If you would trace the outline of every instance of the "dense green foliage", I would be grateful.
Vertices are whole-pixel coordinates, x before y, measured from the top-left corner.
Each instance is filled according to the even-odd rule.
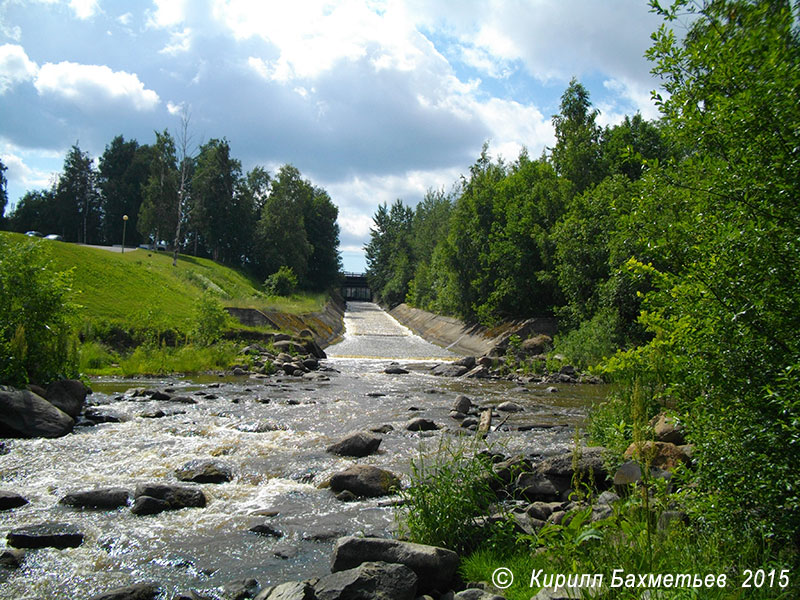
[[[150,146],[116,136],[95,165],[93,159],[75,144],[66,155],[62,172],[51,189],[30,191],[21,198],[3,225],[16,232],[34,231],[61,234],[66,241],[110,245],[122,244],[135,247],[142,241],[157,248],[172,247],[175,265],[180,252],[211,258],[226,265],[243,268],[262,280],[283,266],[292,267],[304,289],[324,291],[338,284],[340,268],[338,209],[325,190],[312,185],[291,164],[281,167],[274,178],[261,166],[243,174],[240,161],[234,158],[228,140],[212,139],[198,148],[195,156],[190,156],[188,120],[184,120],[177,141],[169,131],[155,132],[155,143]],[[0,162],[0,190],[5,201],[4,167]]]
[[[490,324],[500,319],[550,314],[560,317],[563,332],[555,339],[555,350],[583,368],[597,364],[620,385],[616,396],[593,413],[591,429],[596,441],[621,451],[654,414],[666,406],[677,411],[695,448],[695,468],[685,495],[674,499],[691,513],[695,535],[663,540],[661,548],[682,556],[709,553],[710,540],[720,539],[723,548],[708,565],[737,564],[731,533],[754,539],[753,554],[767,560],[777,551],[800,545],[800,336],[800,218],[800,27],[800,3],[784,0],[675,0],[669,8],[651,5],[667,22],[656,32],[648,55],[666,93],[656,98],[663,115],[658,123],[648,123],[637,116],[602,131],[594,124],[596,115],[582,86],[574,80],[562,98],[561,113],[553,118],[557,142],[551,151],[533,162],[524,154],[512,165],[491,161],[484,150],[453,200],[446,234],[431,239],[433,268],[405,289],[386,275],[395,263],[414,274],[416,255],[370,254],[370,275],[376,292],[387,302],[410,301],[418,305]],[[402,249],[418,231],[399,201],[389,212],[379,208],[370,248]]]
[[[59,376],[74,376],[77,370],[73,316],[75,312],[71,291],[72,273],[67,270],[53,269],[45,244],[33,244],[0,236],[0,382],[20,385],[28,382],[45,383]]]
[[[298,283],[297,277],[290,267],[282,266],[266,279],[264,285],[265,291],[269,294],[275,296],[288,296],[296,290]]]

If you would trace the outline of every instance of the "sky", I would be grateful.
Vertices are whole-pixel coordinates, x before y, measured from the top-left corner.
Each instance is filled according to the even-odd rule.
[[[259,164],[274,174],[282,164],[293,164],[315,185],[326,189],[338,207],[342,256],[346,271],[365,270],[364,249],[377,205],[399,199],[413,207],[428,190],[449,190],[476,160],[487,141],[492,155],[513,162],[524,146],[535,157],[554,144],[552,116],[558,112],[561,96],[574,76],[585,86],[604,126],[639,112],[648,120],[659,116],[650,96],[658,84],[644,55],[661,19],[650,12],[646,0],[183,0],[0,0],[0,159],[7,168],[9,208],[27,191],[49,187],[73,143],[97,159],[116,135],[152,144],[155,130],[178,132],[181,111],[189,111],[192,138],[198,145],[213,138],[226,138],[246,171]]]

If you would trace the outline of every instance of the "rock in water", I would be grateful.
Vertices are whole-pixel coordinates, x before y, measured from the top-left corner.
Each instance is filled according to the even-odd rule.
[[[405,565],[417,575],[419,593],[442,592],[450,589],[459,561],[458,554],[450,550],[432,546],[399,541],[391,539],[347,536],[338,539],[334,547],[331,568],[333,572],[354,568],[368,561],[378,561]]]
[[[381,444],[381,438],[366,432],[355,432],[328,447],[327,452],[343,456],[362,457],[367,456],[375,452]]]
[[[107,489],[88,490],[76,492],[68,494],[60,499],[59,503],[65,505],[80,508],[111,509],[126,506],[130,498],[130,492],[123,488],[105,488]]]
[[[355,568],[337,572],[322,578],[314,585],[316,600],[412,600],[416,598],[417,578],[413,571],[404,565],[381,562],[366,562]]]
[[[139,484],[134,492],[135,500],[131,511],[138,515],[155,514],[166,510],[176,510],[188,507],[206,507],[206,498],[201,490],[185,486],[162,484]]]
[[[159,585],[152,583],[141,583],[108,591],[91,597],[89,600],[155,600],[161,591]]]
[[[497,406],[497,411],[510,412],[521,412],[525,409],[520,405],[510,401],[506,401]]]
[[[183,481],[199,483],[223,483],[231,481],[233,477],[232,467],[223,462],[211,459],[196,459],[188,462],[176,470],[176,475],[179,480]]]
[[[409,431],[427,431],[438,430],[439,426],[433,421],[429,419],[421,418],[416,418],[409,421],[406,425],[406,429]]]
[[[28,500],[14,492],[0,490],[0,510],[7,510],[20,507],[28,504]]]
[[[299,582],[289,582],[265,589],[256,596],[254,600],[316,600],[314,589],[310,582],[305,581]]]
[[[464,395],[460,395],[455,398],[454,404],[452,408],[453,411],[461,413],[468,414],[472,407],[472,402],[470,398]]]
[[[54,406],[43,398],[27,390],[0,389],[0,436],[15,437],[42,437],[51,438],[60,437],[71,432],[74,426],[74,420],[68,415]]]
[[[368,497],[376,497],[390,494],[395,489],[400,487],[400,481],[398,477],[390,472],[371,465],[355,465],[343,471],[335,474],[331,477],[330,486],[334,493],[349,491],[357,496]]]
[[[53,405],[72,418],[76,418],[81,412],[83,408],[87,394],[89,394],[91,390],[78,380],[67,379],[53,382],[47,388],[44,397]]]
[[[83,543],[84,535],[75,526],[65,523],[45,523],[13,530],[7,534],[7,545],[17,548],[38,548],[51,547],[60,549],[78,547]]]

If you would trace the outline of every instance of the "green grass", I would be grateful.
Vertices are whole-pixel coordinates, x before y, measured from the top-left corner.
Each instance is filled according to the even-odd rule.
[[[261,282],[241,272],[216,263],[208,259],[180,255],[177,267],[172,267],[172,254],[136,249],[121,253],[67,243],[29,238],[20,234],[0,232],[2,236],[46,245],[50,248],[54,266],[58,270],[73,269],[73,287],[76,292],[75,300],[81,307],[79,313],[84,321],[107,323],[130,329],[153,324],[186,332],[195,316],[195,308],[203,292],[210,291],[226,306],[249,307],[299,314],[321,309],[327,299],[324,294],[296,294],[288,298],[267,297],[260,289]]]

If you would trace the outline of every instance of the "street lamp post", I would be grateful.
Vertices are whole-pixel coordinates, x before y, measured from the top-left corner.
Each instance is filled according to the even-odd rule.
[[[122,247],[122,251],[120,252],[124,253],[125,244],[126,224],[127,226],[128,215],[123,215],[123,226]]]

